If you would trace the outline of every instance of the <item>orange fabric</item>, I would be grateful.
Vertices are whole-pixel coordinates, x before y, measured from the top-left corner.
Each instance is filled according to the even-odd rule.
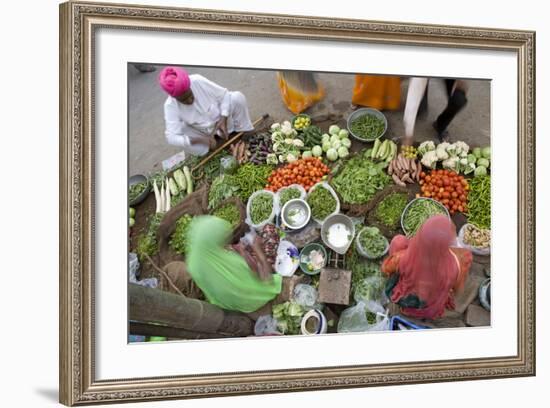
[[[311,93],[305,92],[301,89],[299,84],[292,84],[288,81],[285,80],[284,75],[278,72],[277,76],[278,80],[278,84],[283,101],[287,108],[294,114],[299,114],[313,105],[324,97],[324,88],[319,84],[316,91]]]
[[[353,90],[352,103],[355,105],[371,107],[380,110],[396,110],[400,108],[401,89],[400,84],[401,82],[400,77],[392,76],[358,75],[355,76],[355,84]]]

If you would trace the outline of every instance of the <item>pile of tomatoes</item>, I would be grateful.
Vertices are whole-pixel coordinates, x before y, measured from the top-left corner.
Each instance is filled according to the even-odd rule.
[[[321,181],[325,175],[329,173],[330,169],[317,157],[308,157],[297,160],[273,171],[269,177],[266,189],[275,192],[281,188],[293,184],[300,184],[307,190],[317,183]]]
[[[457,212],[467,212],[467,202],[469,187],[468,181],[462,176],[451,170],[431,170],[429,173],[421,172],[420,176],[421,196],[432,198],[440,202],[449,210],[450,214]]]

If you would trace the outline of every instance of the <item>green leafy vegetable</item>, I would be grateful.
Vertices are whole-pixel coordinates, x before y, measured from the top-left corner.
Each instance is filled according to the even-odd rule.
[[[145,233],[140,234],[137,239],[136,252],[141,263],[146,260],[145,255],[154,256],[159,250],[158,246],[157,235],[158,229],[162,220],[164,213],[156,213],[150,218],[148,227]]]
[[[129,194],[128,192],[129,202],[131,203],[136,200],[138,196],[146,190],[148,183],[146,182],[140,182],[129,186]]]
[[[237,207],[234,203],[229,203],[220,208],[213,212],[213,215],[225,220],[229,222],[234,229],[239,223],[240,219],[240,213]]]
[[[273,316],[277,321],[277,327],[280,332],[284,334],[300,334],[301,320],[306,310],[300,305],[291,301],[286,301],[288,302],[272,306],[272,312]]]
[[[180,217],[176,223],[176,227],[174,233],[173,233],[169,242],[169,246],[176,252],[180,253],[181,255],[185,255],[186,250],[187,238],[187,233],[188,229],[193,217],[190,215],[186,214]]]
[[[378,228],[374,227],[365,227],[360,233],[358,237],[360,245],[370,257],[376,258],[381,257],[388,245],[388,241],[380,232]]]
[[[340,195],[345,203],[354,204],[365,204],[372,198],[377,191],[381,190],[390,183],[390,178],[383,167],[379,166],[370,159],[365,149],[347,162],[339,173],[332,180],[331,184]]]

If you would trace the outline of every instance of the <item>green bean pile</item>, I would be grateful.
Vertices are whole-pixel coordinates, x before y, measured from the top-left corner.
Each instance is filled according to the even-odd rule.
[[[408,202],[408,197],[406,193],[392,193],[387,196],[381,201],[380,201],[376,207],[374,215],[378,221],[389,228],[396,228],[399,224],[401,215]]]
[[[336,201],[330,191],[320,185],[320,186],[314,188],[310,193],[307,198],[307,203],[309,204],[313,218],[317,220],[324,220],[325,218],[336,210]]]
[[[403,225],[405,232],[408,236],[413,236],[427,219],[434,215],[441,214],[447,215],[445,208],[439,203],[433,200],[420,198],[415,201],[409,206],[405,215]]]
[[[358,137],[365,140],[373,140],[377,138],[384,132],[385,124],[383,120],[372,114],[367,113],[355,119],[351,122],[350,129],[353,134]]]
[[[268,219],[272,212],[273,206],[273,195],[266,193],[261,193],[254,197],[250,205],[250,215],[252,223],[256,225]]]
[[[239,223],[240,219],[240,215],[239,211],[237,207],[234,203],[229,203],[218,209],[214,211],[213,215],[229,222],[234,229]]]
[[[300,198],[301,194],[300,190],[298,188],[292,187],[291,188],[287,188],[283,190],[280,194],[280,204],[281,208],[287,202],[292,199],[295,199]]]
[[[140,182],[129,186],[129,195],[128,193],[129,198],[129,202],[131,203],[135,200],[136,200],[139,195],[147,188],[147,182]]]
[[[470,189],[468,196],[468,221],[472,224],[481,229],[491,229],[491,177],[487,175],[488,176],[478,176],[473,178],[469,183]]]

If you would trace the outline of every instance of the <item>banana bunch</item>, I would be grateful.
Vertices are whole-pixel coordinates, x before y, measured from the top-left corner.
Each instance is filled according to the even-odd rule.
[[[384,142],[381,142],[380,139],[375,139],[374,146],[371,153],[371,159],[381,161],[385,161],[388,163],[392,161],[395,157],[397,153],[398,147],[397,149],[397,144],[392,141],[388,139],[384,140]]]

